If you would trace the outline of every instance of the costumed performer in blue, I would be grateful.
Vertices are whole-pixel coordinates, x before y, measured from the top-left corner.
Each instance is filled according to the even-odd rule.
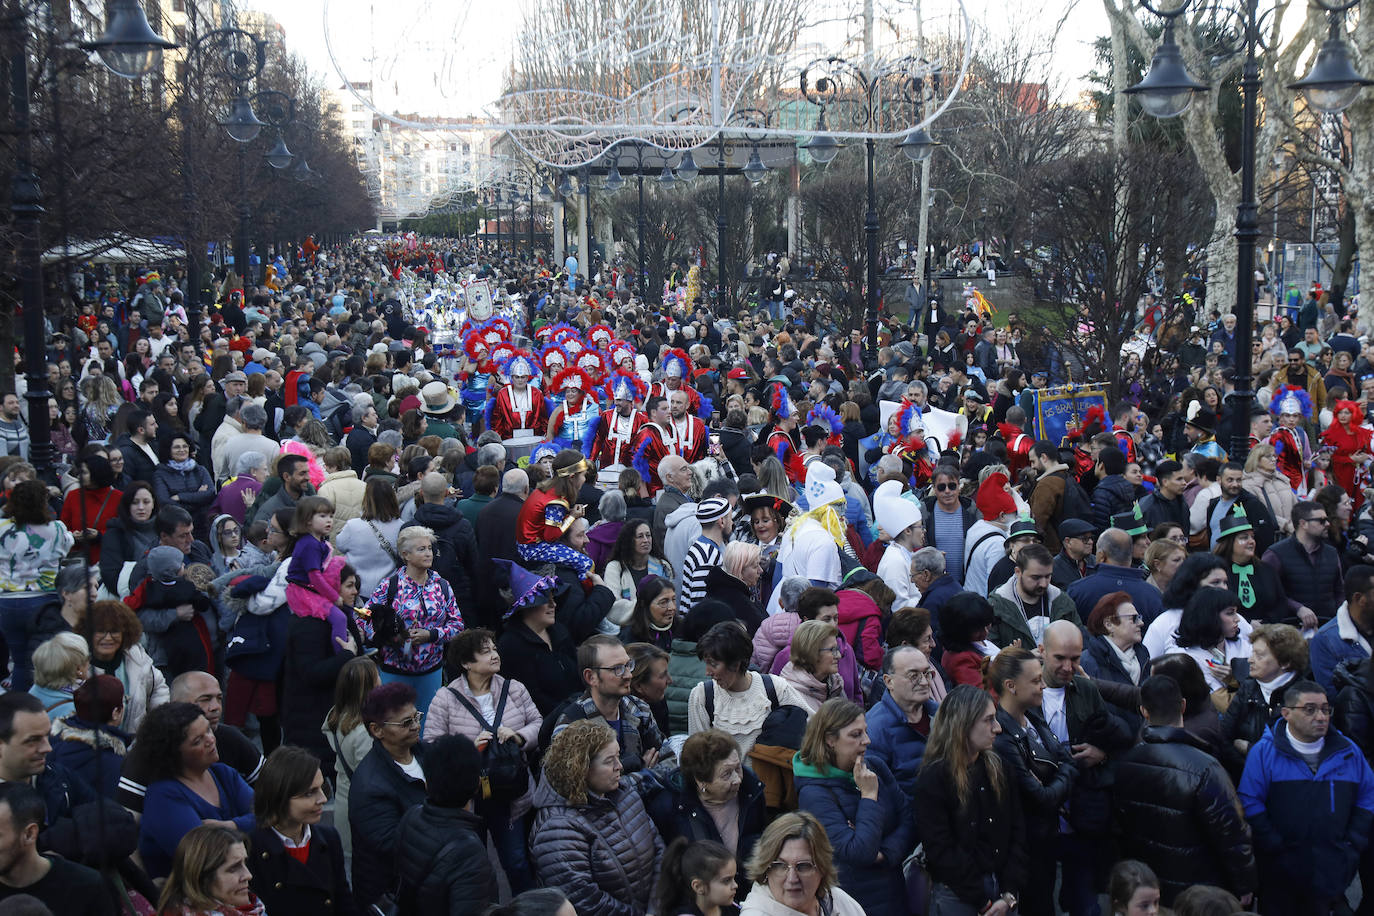
[[[595,396],[595,387],[586,372],[575,366],[570,366],[554,377],[550,388],[563,394],[563,402],[553,411],[547,427],[546,438],[563,448],[576,449],[586,457],[592,454],[596,432],[600,417],[600,408]]]

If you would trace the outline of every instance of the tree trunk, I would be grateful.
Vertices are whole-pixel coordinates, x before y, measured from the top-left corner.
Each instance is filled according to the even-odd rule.
[[[1207,312],[1214,310],[1226,314],[1234,310],[1237,294],[1237,264],[1239,248],[1234,234],[1236,217],[1234,203],[1228,208],[1218,199],[1213,236],[1207,247],[1207,277],[1206,286]],[[1204,314],[1198,316],[1199,320],[1207,318]]]
[[[1339,246],[1335,261],[1332,266],[1332,275],[1328,290],[1331,303],[1339,315],[1343,312],[1343,304],[1356,250],[1355,219],[1353,209],[1348,206],[1342,211],[1338,226]]]

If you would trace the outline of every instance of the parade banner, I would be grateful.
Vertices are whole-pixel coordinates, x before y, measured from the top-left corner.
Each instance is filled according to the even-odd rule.
[[[1107,398],[1102,383],[1087,383],[1083,384],[1059,386],[1033,392],[1034,402],[1034,432],[1037,440],[1046,440],[1061,445],[1065,443],[1070,429],[1081,427],[1088,410],[1093,407],[1101,408],[1105,417],[1107,409]]]

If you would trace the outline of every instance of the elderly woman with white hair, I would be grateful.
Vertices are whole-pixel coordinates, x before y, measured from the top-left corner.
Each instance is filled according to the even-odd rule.
[[[711,598],[719,600],[729,605],[735,618],[744,624],[751,637],[757,632],[765,617],[761,608],[752,598],[753,591],[759,580],[762,570],[762,553],[759,544],[737,541],[731,541],[725,545],[720,565],[709,569],[706,579],[706,592]]]
[[[225,514],[234,518],[242,527],[245,523],[245,517],[255,502],[270,472],[267,454],[251,450],[240,454],[233,469],[234,476],[224,483],[210,507],[210,518]]]
[[[450,584],[433,570],[435,533],[430,528],[415,525],[401,529],[395,544],[403,565],[377,585],[367,607],[358,612],[359,628],[366,642],[380,649],[376,657],[384,683],[403,682],[411,685],[417,692],[416,708],[423,712],[442,684],[444,652],[447,643],[465,628]]]
[[[89,675],[90,653],[85,639],[75,633],[67,632],[58,634],[39,645],[33,653],[34,682],[28,692],[42,700],[51,722],[75,713],[73,698],[74,691]]]

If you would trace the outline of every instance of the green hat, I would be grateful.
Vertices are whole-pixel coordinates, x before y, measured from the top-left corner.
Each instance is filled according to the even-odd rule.
[[[1134,503],[1131,511],[1119,513],[1111,516],[1111,527],[1122,530],[1132,537],[1148,533],[1148,528],[1144,520],[1139,504]]]
[[[1249,521],[1242,505],[1236,504],[1229,513],[1220,520],[1219,525],[1220,537],[1225,537],[1245,531],[1254,531],[1253,526]]]

